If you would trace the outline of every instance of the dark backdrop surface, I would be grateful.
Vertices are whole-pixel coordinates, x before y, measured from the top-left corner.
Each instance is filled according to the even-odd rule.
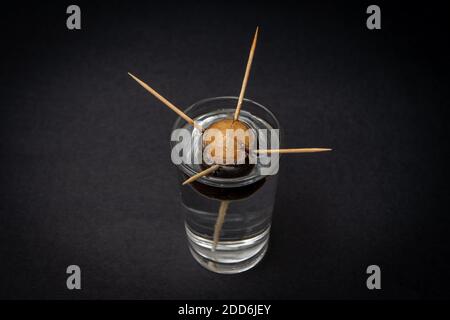
[[[0,298],[64,298],[210,299],[433,298],[450,298],[448,276],[449,238],[447,142],[448,74],[448,11],[437,2],[418,7],[405,2],[396,6],[379,2],[382,12],[382,30],[370,31],[365,27],[367,2],[313,4],[238,2],[78,2],[82,11],[82,31],[66,30],[66,8],[71,2],[39,3],[2,8],[1,30],[2,44],[1,74],[0,149]],[[283,156],[271,240],[267,256],[254,270],[238,275],[217,275],[203,269],[189,256],[180,209],[176,172],[170,161],[169,136],[176,116],[128,77],[128,70],[142,78],[176,104],[184,108],[205,97],[238,94],[255,25],[260,25],[260,36],[246,96],[268,106],[282,122],[285,146],[332,146],[331,154]],[[66,266],[76,264],[82,268],[82,291],[66,290]],[[382,291],[369,291],[366,287],[366,268],[375,263],[382,269]]]

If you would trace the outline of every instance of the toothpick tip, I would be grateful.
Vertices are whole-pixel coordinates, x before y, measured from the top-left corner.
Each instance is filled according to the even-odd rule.
[[[259,26],[257,26],[255,32],[254,37],[254,41],[255,43],[257,39],[259,34]]]
[[[135,81],[139,82],[139,79],[131,73],[129,72],[127,72],[129,76],[135,80]]]

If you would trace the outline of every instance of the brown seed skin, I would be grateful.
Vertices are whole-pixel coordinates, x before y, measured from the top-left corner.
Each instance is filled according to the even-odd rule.
[[[204,147],[209,146],[212,148],[211,152],[211,156],[214,157],[215,155],[215,148],[217,141],[212,137],[213,131],[209,132],[210,136],[208,138],[208,130],[214,129],[219,131],[222,135],[222,146],[223,164],[227,164],[226,162],[227,148],[227,130],[233,130],[233,134],[237,130],[241,130],[245,133],[249,128],[246,124],[238,120],[234,121],[233,119],[222,119],[214,123],[206,129],[203,135],[203,143]],[[233,161],[236,162],[238,158],[238,150],[241,150],[247,153],[249,148],[249,137],[245,135],[244,141],[238,138],[238,136],[234,136]]]

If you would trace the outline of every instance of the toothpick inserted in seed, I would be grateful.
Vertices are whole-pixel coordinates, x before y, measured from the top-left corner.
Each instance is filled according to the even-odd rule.
[[[193,182],[200,178],[213,172],[217,170],[217,169],[221,166],[216,164],[192,176],[183,182],[182,185],[185,185]]]
[[[149,92],[164,104],[186,121],[190,124],[197,128],[197,129],[202,130],[202,127],[198,124],[191,118],[165,98],[147,84],[129,72],[127,73],[145,89]]]
[[[255,150],[254,152],[261,154],[266,154],[277,153],[281,154],[294,153],[310,153],[323,152],[330,151],[333,149],[327,148],[291,148],[287,149],[263,149]]]
[[[230,201],[224,200],[225,201],[221,201],[220,205],[217,219],[215,225],[213,239],[213,244],[212,251],[215,251],[218,243],[219,241],[220,235],[224,221],[228,208],[229,204]]]
[[[245,72],[239,97],[237,105],[234,116],[234,121],[238,120],[244,96],[248,81],[250,73],[250,71],[253,59],[257,41],[258,35],[259,27],[257,27],[255,33],[251,47],[249,55]]]

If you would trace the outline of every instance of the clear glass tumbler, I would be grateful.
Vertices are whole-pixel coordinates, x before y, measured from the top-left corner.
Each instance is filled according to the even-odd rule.
[[[213,272],[231,274],[245,271],[256,265],[263,257],[267,249],[277,184],[277,175],[261,175],[261,167],[257,164],[248,172],[235,178],[223,178],[212,175],[203,177],[188,185],[181,186],[182,181],[202,170],[199,165],[182,163],[177,165],[180,181],[182,207],[185,215],[185,226],[190,251],[195,259],[204,267]],[[205,128],[211,123],[224,118],[232,118],[237,102],[238,97],[217,97],[199,101],[186,109],[185,113]],[[253,129],[279,129],[279,123],[275,116],[264,106],[248,99],[244,99],[239,119]],[[193,133],[197,130],[178,117],[172,129],[185,128]],[[172,141],[172,148],[177,143]],[[269,149],[271,141],[267,141]]]

